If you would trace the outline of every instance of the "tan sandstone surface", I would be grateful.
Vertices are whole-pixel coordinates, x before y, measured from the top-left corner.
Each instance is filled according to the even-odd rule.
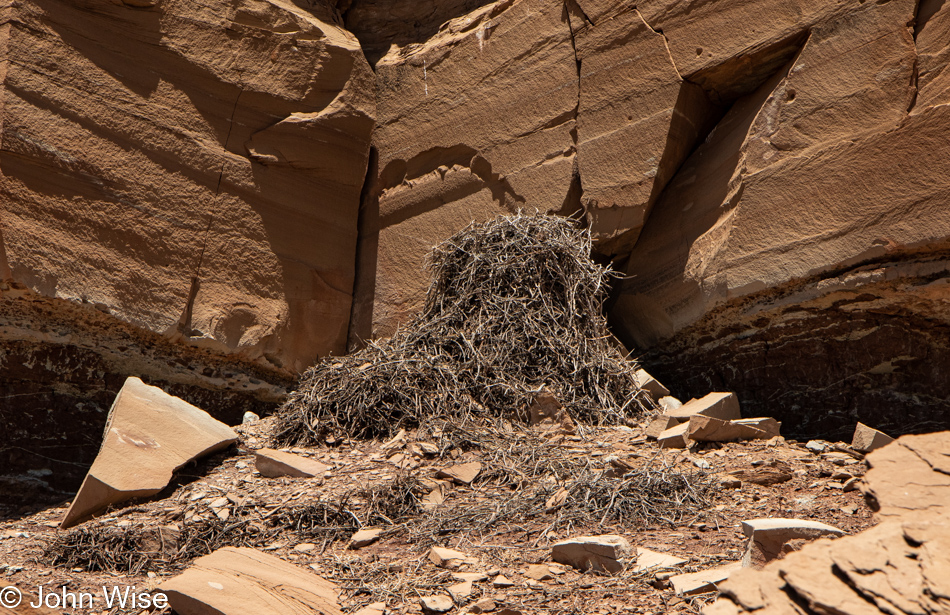
[[[285,0],[247,0],[220,6],[171,1],[158,3],[42,0],[4,4],[2,138],[0,161],[5,274],[46,296],[97,303],[119,318],[152,331],[191,338],[223,352],[235,351],[299,371],[320,355],[343,349],[348,327],[356,243],[358,202],[366,165],[374,105],[371,74],[355,37],[334,23],[332,13],[308,12]]]

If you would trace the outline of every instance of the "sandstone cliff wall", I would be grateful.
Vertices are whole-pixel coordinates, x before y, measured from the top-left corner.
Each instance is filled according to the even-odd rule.
[[[28,407],[7,402],[3,416],[82,416],[76,438],[89,440],[115,381],[134,374],[205,400],[223,417],[275,403],[290,378],[321,357],[390,333],[418,310],[426,284],[424,257],[429,248],[470,223],[522,208],[575,216],[591,227],[599,256],[629,276],[614,292],[610,315],[616,331],[681,398],[712,388],[736,390],[747,413],[779,416],[791,432],[828,434],[856,419],[899,431],[947,426],[948,363],[950,212],[950,5],[940,0],[714,0],[709,2],[589,0],[424,0],[240,0],[196,5],[179,0],[3,0],[0,4],[0,271],[5,280],[0,362],[7,400],[51,390],[73,377],[64,365],[91,365],[86,385]],[[39,447],[26,433],[9,450]]]
[[[0,414],[6,435],[0,449],[0,475],[32,470],[53,491],[75,489],[96,449],[110,402],[126,376],[135,375],[184,397],[229,422],[239,421],[244,410],[267,411],[279,401],[293,377],[318,357],[345,349],[353,291],[360,194],[367,166],[375,106],[373,76],[356,38],[344,29],[334,8],[274,0],[197,3],[180,0],[10,0],[0,3],[0,271],[6,280],[0,312]]]

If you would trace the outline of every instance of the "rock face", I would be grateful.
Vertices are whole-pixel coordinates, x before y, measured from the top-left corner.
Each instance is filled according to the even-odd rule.
[[[0,451],[0,491],[28,491],[58,499],[75,488],[95,454],[108,407],[127,376],[140,376],[234,424],[248,410],[263,414],[280,401],[293,376],[319,356],[345,349],[354,279],[359,197],[367,163],[375,107],[372,75],[355,38],[338,24],[334,12],[322,7],[305,10],[286,0],[248,0],[197,7],[183,1],[31,0],[0,5],[0,222],[0,332],[0,402],[10,446]],[[50,471],[49,477],[24,477],[25,470]]]
[[[204,411],[166,393],[159,388],[146,385],[136,378],[129,378],[116,398],[108,418],[101,449],[61,524],[64,529],[78,524],[111,505],[134,498],[154,495],[167,486],[174,471],[193,460],[237,442],[237,434],[227,426],[212,418]]]
[[[195,6],[183,1],[135,2],[38,0],[6,4],[3,9],[2,137],[0,187],[3,202],[2,273],[42,295],[91,303],[136,326],[226,353],[234,352],[299,372],[321,354],[343,351],[348,328],[356,249],[358,204],[368,157],[374,110],[372,75],[355,37],[338,25],[330,9],[305,10],[282,0],[242,0],[224,5]]]
[[[574,157],[575,149],[575,115],[578,97],[577,70],[570,26],[562,4],[537,0],[503,0],[446,23],[438,33],[422,43],[393,49],[376,64],[377,124],[372,143],[378,153],[363,206],[367,225],[361,229],[360,275],[352,330],[357,337],[387,335],[419,308],[427,282],[422,263],[429,248],[475,221],[480,221],[523,207],[537,207],[543,211],[576,209]]]
[[[796,422],[801,433],[845,434],[856,418],[900,431],[899,422],[945,420],[950,382],[931,368],[949,357],[944,331],[950,323],[946,302],[950,224],[944,210],[950,185],[944,139],[950,117],[939,83],[945,63],[947,5],[923,4],[914,29],[916,2],[899,1],[856,6],[823,18],[798,45],[795,55],[754,91],[738,99],[665,188],[627,261],[628,278],[613,309],[613,320],[630,344],[653,349],[642,358],[654,374],[682,394],[726,386],[741,396],[744,411]],[[830,410],[802,420],[800,409],[819,406]],[[671,45],[678,39],[673,28],[662,28]],[[923,80],[915,69],[918,57],[926,68]]]

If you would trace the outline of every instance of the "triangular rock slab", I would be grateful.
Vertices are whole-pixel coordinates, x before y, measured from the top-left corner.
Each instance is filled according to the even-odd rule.
[[[167,595],[169,603],[175,612],[181,615],[342,615],[338,602],[338,587],[321,577],[271,555],[247,548],[225,547],[194,561],[190,567],[181,574],[163,583],[158,590]]]
[[[232,429],[200,409],[155,387],[144,384],[139,378],[129,377],[118,394],[110,410],[101,448],[61,524],[63,528],[71,527],[96,515],[111,505],[134,498],[154,495],[166,487],[176,470],[193,460],[229,446],[238,440],[238,436]]]

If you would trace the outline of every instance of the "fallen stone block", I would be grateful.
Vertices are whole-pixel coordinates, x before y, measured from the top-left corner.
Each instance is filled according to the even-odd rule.
[[[658,400],[670,394],[668,389],[643,369],[639,369],[636,373],[640,388],[648,392],[654,400]]]
[[[453,600],[457,603],[461,603],[468,599],[473,594],[473,583],[470,581],[464,581],[451,585],[447,589]]]
[[[780,518],[761,518],[743,521],[742,528],[744,535],[750,539],[741,563],[743,567],[760,568],[783,553],[783,548],[792,541],[809,541],[825,536],[841,536],[845,533],[837,528],[817,521]]]
[[[309,478],[323,475],[329,469],[327,465],[292,453],[265,448],[255,451],[255,466],[262,476],[272,478],[286,476],[300,478]]]
[[[730,564],[702,571],[671,576],[670,581],[676,594],[682,596],[687,596],[716,591],[718,584],[728,579],[731,574],[741,568],[741,563],[735,562]]]
[[[180,615],[283,615],[287,613],[313,613],[321,615],[342,615],[338,602],[338,589],[336,585],[311,572],[270,555],[248,548],[225,547],[195,560],[183,573],[162,583],[158,590],[166,594],[173,610]]]
[[[652,420],[643,433],[648,439],[657,440],[664,431],[681,424],[681,421],[666,414],[661,414]]]
[[[668,568],[677,566],[685,563],[689,560],[667,554],[637,547],[637,554],[636,563],[632,570],[635,572],[641,572],[648,569],[655,568]]]
[[[666,414],[673,417],[682,422],[688,421],[691,416],[696,415],[707,416],[727,421],[740,419],[741,415],[737,398],[733,393],[721,392],[713,392],[699,399],[691,400],[679,408],[667,411]]]
[[[687,444],[687,434],[689,426],[688,422],[684,423],[680,423],[662,432],[656,440],[661,448],[686,448]]]
[[[543,564],[534,564],[529,566],[527,570],[523,574],[527,577],[539,581],[552,580],[554,576],[548,566]]]
[[[438,471],[437,476],[440,478],[447,478],[466,485],[471,484],[480,472],[482,467],[481,462],[470,462],[449,467]]]
[[[237,434],[229,427],[198,408],[153,386],[146,385],[139,378],[129,377],[118,394],[109,412],[101,448],[61,524],[63,528],[71,527],[96,515],[111,505],[131,499],[155,495],[167,486],[174,472],[192,460],[229,446],[237,441]]]
[[[760,439],[766,440],[779,435],[780,423],[773,419],[768,417],[727,421],[705,415],[694,415],[689,418],[689,427],[687,431],[687,439],[705,442],[723,442]]]
[[[852,442],[852,448],[862,453],[866,453],[884,446],[895,440],[895,439],[880,431],[872,428],[859,422],[857,423]]]
[[[626,563],[630,561],[633,556],[633,550],[628,540],[620,535],[607,535],[579,537],[555,543],[552,548],[552,559],[557,562],[568,565],[580,570],[606,571],[612,573],[620,572]]]
[[[429,560],[438,567],[447,568],[457,568],[463,564],[473,564],[477,563],[477,559],[459,551],[442,547],[431,547],[428,556]]]
[[[482,613],[487,613],[495,610],[496,604],[493,598],[489,597],[486,597],[479,600],[470,606],[470,612],[478,615]]]

